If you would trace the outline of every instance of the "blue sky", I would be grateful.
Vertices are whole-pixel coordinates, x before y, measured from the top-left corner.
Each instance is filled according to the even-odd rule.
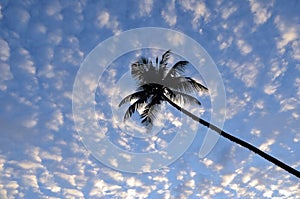
[[[168,166],[152,172],[138,174],[123,172],[108,167],[95,158],[83,144],[74,124],[72,109],[72,94],[75,78],[83,61],[96,46],[108,38],[134,28],[153,27],[167,28],[181,32],[192,38],[204,48],[214,61],[223,81],[226,95],[226,118],[224,129],[228,132],[249,142],[300,171],[300,155],[296,152],[300,147],[300,15],[300,2],[296,0],[284,1],[277,0],[265,1],[252,0],[246,1],[155,1],[151,0],[133,1],[1,1],[0,6],[0,148],[0,198],[296,198],[300,196],[300,180],[253,153],[221,138],[211,152],[205,158],[199,158],[198,154],[206,129],[199,126],[198,133],[190,147],[174,162]],[[154,149],[148,146],[149,142],[131,138],[129,134],[115,132],[107,104],[113,106],[112,93],[119,90],[107,89],[106,85],[114,85],[135,58],[144,53],[153,58],[160,56],[163,51],[150,51],[145,50],[130,53],[119,58],[108,67],[107,74],[100,77],[96,98],[96,110],[100,125],[105,126],[104,131],[111,141],[125,150],[141,152],[163,148],[175,137],[171,124],[177,124],[181,117],[176,113],[169,113],[170,120],[162,133],[156,136]],[[200,111],[206,119],[210,117],[210,103],[209,96],[198,97],[203,103]],[[195,76],[201,81],[201,76]]]

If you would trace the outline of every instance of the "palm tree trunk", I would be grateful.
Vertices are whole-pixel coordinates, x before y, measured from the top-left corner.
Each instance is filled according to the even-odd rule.
[[[165,100],[169,103],[174,107],[188,116],[194,120],[211,129],[215,131],[221,135],[222,136],[250,150],[276,165],[299,178],[300,178],[300,172],[286,164],[275,158],[262,151],[256,147],[246,142],[227,133],[216,126],[200,118],[179,106],[171,100],[168,97],[164,96]]]

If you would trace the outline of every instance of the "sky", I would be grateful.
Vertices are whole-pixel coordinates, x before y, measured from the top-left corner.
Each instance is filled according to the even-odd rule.
[[[165,104],[154,131],[147,134],[139,124],[137,116],[125,125],[120,118],[117,105],[120,99],[134,90],[134,81],[130,80],[130,64],[141,56],[149,57],[154,60],[156,56],[160,57],[167,47],[134,50],[116,57],[109,62],[105,58],[116,54],[125,45],[111,45],[106,48],[106,54],[97,54],[98,47],[110,38],[117,38],[125,32],[139,28],[154,27],[183,34],[202,46],[213,61],[222,81],[226,98],[226,111],[223,130],[254,145],[296,169],[300,170],[300,126],[300,2],[296,0],[244,1],[192,1],[179,0],[163,1],[145,0],[107,1],[68,1],[0,0],[0,185],[0,198],[224,198],[300,198],[300,180],[255,154],[221,137],[205,157],[198,157],[207,129],[192,122]],[[172,154],[176,148],[172,141],[177,137],[187,142],[183,151],[179,151],[172,161],[158,169],[138,173],[125,171],[129,168],[140,169],[139,165],[128,163],[120,166],[116,161],[107,162],[100,159],[103,157],[101,141],[105,137],[118,149],[133,153],[149,154],[173,146]],[[82,70],[95,79],[86,78],[81,92],[94,91],[93,104],[96,110],[90,115],[82,109],[81,118],[95,118],[99,132],[92,134],[93,126],[87,126],[92,130],[84,133],[78,130],[79,123],[72,107],[76,102],[76,82]],[[200,53],[192,48],[180,49],[183,39],[170,34],[167,44],[174,45],[174,50],[183,54],[171,54],[170,64],[188,57],[187,53]],[[205,119],[210,120],[213,114],[213,102],[215,91],[208,95],[196,95],[203,105],[197,109],[189,106]],[[212,80],[197,70],[198,64],[191,64],[187,73],[206,85],[213,85]],[[103,69],[103,74],[91,73],[85,68],[91,58],[97,72]],[[132,38],[122,42],[138,46],[143,42]],[[84,102],[93,96],[79,96]],[[152,31],[147,34],[151,43]],[[184,138],[190,132],[192,137]]]

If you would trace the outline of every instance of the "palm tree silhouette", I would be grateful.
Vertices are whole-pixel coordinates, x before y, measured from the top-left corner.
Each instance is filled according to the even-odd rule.
[[[193,91],[202,92],[208,92],[208,88],[207,88],[190,77],[185,76],[184,73],[188,63],[187,61],[178,61],[174,66],[169,69],[167,66],[167,62],[170,56],[171,51],[169,50],[162,55],[160,62],[157,57],[154,65],[152,61],[143,57],[131,65],[131,76],[137,81],[138,85],[136,92],[127,96],[120,102],[119,107],[126,103],[134,101],[127,110],[124,116],[124,120],[126,120],[132,116],[135,111],[142,110],[141,119],[141,123],[151,128],[152,123],[155,118],[160,106],[163,102],[167,102],[174,107],[194,120],[215,131],[224,137],[250,150],[292,174],[300,178],[300,172],[286,164],[262,151],[256,147],[238,138],[231,135],[214,125],[198,117],[192,113],[181,107],[176,102],[185,102],[201,105],[198,99],[188,94]]]

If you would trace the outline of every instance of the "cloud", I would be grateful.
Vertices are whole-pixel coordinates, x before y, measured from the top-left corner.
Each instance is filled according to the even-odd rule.
[[[235,77],[239,79],[244,83],[246,87],[254,87],[256,84],[256,79],[259,73],[259,68],[263,67],[262,66],[261,62],[260,64],[260,59],[257,57],[256,59],[255,57],[253,62],[239,63],[233,60],[229,60],[226,64],[231,70],[234,74]]]
[[[280,101],[281,108],[280,111],[283,112],[293,110],[297,108],[295,107],[297,107],[299,103],[298,103],[299,101],[295,98],[287,98],[289,99],[284,99]]]
[[[300,77],[297,77],[294,82],[294,86],[296,87],[297,91],[297,96],[299,100],[300,98]]]
[[[99,29],[104,27],[110,29],[115,33],[118,33],[120,31],[119,28],[119,23],[116,18],[117,17],[113,17],[108,11],[102,11],[97,14],[97,18],[95,22],[96,27],[99,28]]]
[[[175,0],[172,0],[171,2],[167,4],[167,8],[162,10],[162,16],[164,19],[169,25],[169,26],[173,26],[175,25],[177,21],[177,17],[175,9]]]
[[[26,170],[30,169],[32,170],[36,170],[44,167],[43,166],[43,165],[40,164],[42,163],[30,161],[29,160],[19,161],[12,160],[7,163],[17,166],[22,169]]]
[[[270,150],[270,146],[275,143],[275,139],[268,139],[265,143],[261,144],[258,148],[261,150],[265,152],[269,152]]]
[[[193,12],[193,15],[194,17],[192,21],[192,25],[194,29],[198,28],[201,24],[199,24],[199,20],[200,22],[202,18],[205,22],[208,22],[210,18],[210,13],[204,2],[193,0],[189,1],[185,1],[181,0],[179,2],[181,6],[182,6],[184,10]]]
[[[84,195],[80,190],[76,189],[67,188],[63,188],[62,191],[65,198],[84,198]]]
[[[21,47],[17,49],[16,54],[17,55],[14,55],[19,57],[15,60],[15,64],[24,71],[28,73],[26,74],[33,75],[36,73],[36,68],[29,51],[26,49],[22,47]]]
[[[109,13],[105,11],[100,13],[99,14],[97,18],[98,22],[97,24],[99,28],[100,26],[100,28],[108,25],[110,17]]]
[[[52,16],[57,15],[61,12],[62,8],[62,7],[59,1],[57,0],[53,0],[53,1],[45,3],[45,11],[47,15]]]
[[[246,55],[250,53],[251,51],[252,53],[252,47],[245,41],[241,39],[238,39],[236,42],[236,43],[238,47],[241,51],[241,54]]]
[[[298,39],[298,40],[293,42],[292,44],[293,54],[293,58],[297,60],[300,60],[300,39]]]
[[[233,96],[235,97],[231,97],[227,99],[227,106],[226,115],[226,119],[231,119],[237,114],[243,110],[247,104],[247,101],[242,99],[237,96]]]
[[[77,186],[76,185],[75,179],[76,175],[71,175],[64,173],[60,172],[56,172],[55,171],[54,176],[56,176],[64,180],[69,183],[69,185],[73,186]]]
[[[270,63],[271,67],[267,73],[267,79],[269,82],[264,85],[264,92],[269,95],[272,95],[277,92],[277,90],[281,85],[281,80],[287,70],[288,66],[288,62],[284,60],[279,60],[276,58],[275,58],[270,61]]]
[[[40,157],[44,160],[53,160],[59,162],[61,162],[63,158],[60,154],[57,154],[57,150],[55,153],[52,153],[47,151],[44,151],[40,152]]]
[[[300,49],[299,42],[299,37],[300,31],[299,33],[300,25],[296,23],[293,23],[293,21],[292,21],[283,17],[279,15],[275,17],[274,22],[276,26],[280,33],[280,38],[277,38],[277,48],[281,54],[285,53],[287,44],[291,44],[292,48],[292,52],[291,53],[294,58],[298,60],[299,60],[299,53]]]
[[[5,63],[1,63],[0,61],[0,90],[4,91],[7,90],[7,86],[5,82],[6,81],[13,79],[13,74],[11,73],[10,66],[7,64]]]
[[[0,61],[7,61],[9,59],[10,55],[10,48],[7,42],[4,40],[0,38]]]
[[[5,91],[7,88],[7,86],[5,82],[6,81],[13,79],[13,75],[11,72],[10,65],[7,63],[10,57],[10,48],[7,42],[4,40],[0,38],[0,90]]]
[[[231,185],[231,183],[236,176],[238,174],[233,173],[235,174],[230,174],[224,175],[220,178],[222,178],[222,184],[221,182],[222,186],[227,187],[230,183]]]
[[[230,6],[222,8],[221,11],[221,17],[225,20],[226,20],[234,13],[239,9],[237,8],[239,7],[235,6],[230,5]]]
[[[297,38],[298,38],[298,33],[297,35],[296,29],[292,28],[290,28],[282,34],[282,38],[280,42],[278,44],[278,48],[283,48],[289,43],[293,41]]]
[[[103,180],[96,180],[93,182],[93,186],[89,193],[89,196],[92,197],[97,197],[97,198],[106,196],[110,195],[112,196],[116,196],[121,195],[121,189],[122,187],[118,185],[109,184],[107,183]]]
[[[50,121],[47,122],[46,125],[49,129],[56,131],[58,131],[61,125],[62,126],[64,123],[64,117],[61,111],[60,110],[56,110],[54,113],[53,111]]]
[[[272,13],[270,10],[273,6],[273,1],[264,2],[262,1],[255,0],[251,0],[249,1],[251,10],[252,14],[253,12],[254,17],[254,21],[256,25],[260,25],[263,24],[271,17]]]
[[[22,180],[24,184],[24,185],[37,189],[39,189],[38,180],[37,182],[37,178],[34,174],[28,175],[26,174],[22,176]]]
[[[177,46],[183,45],[185,43],[185,39],[183,35],[179,33],[174,33],[176,34],[168,34],[167,39],[169,43],[172,43],[172,45]]]
[[[277,89],[279,86],[279,84],[269,83],[271,84],[268,84],[264,85],[264,92],[269,95],[273,95],[277,90]]]
[[[228,118],[239,116],[236,128],[247,127],[248,105],[259,112],[273,108],[273,102],[265,99],[262,90],[269,94],[279,94],[281,116],[289,115],[286,121],[294,126],[285,125],[285,130],[297,131],[299,116],[298,112],[300,92],[300,81],[296,74],[299,70],[293,70],[294,59],[299,61],[299,25],[283,13],[276,17],[278,7],[273,7],[273,1],[266,3],[252,0],[248,3],[226,3],[220,14],[215,15],[219,5],[225,3],[220,1],[212,3],[194,0],[188,1],[171,1],[167,4],[159,2],[149,1],[134,2],[126,8],[105,2],[100,6],[84,1],[80,3],[54,0],[45,3],[19,2],[8,1],[0,5],[1,34],[0,39],[0,82],[2,111],[0,115],[1,125],[0,168],[0,198],[23,198],[29,195],[36,198],[82,198],[86,197],[97,198],[180,198],[198,198],[215,197],[225,198],[296,197],[299,192],[298,182],[283,171],[267,165],[264,170],[259,170],[265,165],[259,160],[241,155],[229,159],[239,165],[240,171],[232,169],[232,165],[225,161],[229,156],[210,154],[200,167],[195,146],[167,168],[150,174],[142,174],[134,175],[110,169],[92,157],[80,142],[80,138],[74,130],[71,113],[70,100],[73,80],[84,55],[107,36],[107,30],[117,33],[121,27],[127,29],[134,25],[153,24],[175,26],[182,31],[186,31],[198,41],[207,39],[197,37],[198,31],[190,30],[191,22],[195,30],[209,22],[202,30],[206,33],[216,32],[219,48],[225,52],[237,47],[244,56],[238,57],[235,53],[223,55],[233,57],[227,64],[229,68],[219,68],[226,84],[230,86],[234,84],[233,89],[228,97]],[[261,60],[253,54],[257,46],[245,37],[252,24],[261,28],[250,37],[258,40],[266,35],[260,31],[273,31],[275,36],[279,34],[277,38],[270,37],[268,45],[274,43],[281,54],[272,51],[271,56],[279,56],[278,60],[266,61],[267,57]],[[291,153],[292,163],[297,156],[292,153],[300,139],[296,132],[285,145],[289,147],[287,154]],[[264,132],[262,128],[252,126],[249,135],[260,139]],[[286,97],[285,89],[278,91],[286,80],[289,84],[293,96]],[[166,139],[157,137],[148,144],[154,143],[159,147],[166,147]],[[261,147],[274,150],[277,143],[271,140],[264,141]],[[107,86],[104,94],[110,97],[121,91]],[[183,123],[172,114],[168,114],[174,126],[180,127]],[[184,40],[177,35],[171,35],[172,42],[178,45],[184,44]],[[108,82],[115,85],[116,71],[110,71]],[[239,20],[232,26],[233,32],[229,29],[230,20]],[[104,114],[99,115],[99,120],[109,121]],[[210,175],[201,175],[202,168],[207,169]],[[131,139],[124,139],[122,144],[131,145]],[[222,142],[216,146],[222,149],[227,142]],[[248,18],[244,11],[250,11],[254,14]],[[187,24],[179,24],[178,13],[183,21]],[[64,134],[52,133],[63,128]],[[215,30],[217,26],[224,27],[223,31]],[[214,56],[219,57],[218,51],[213,51]],[[102,128],[110,134],[110,128]],[[165,133],[171,132],[176,131],[175,127]],[[271,19],[275,19],[273,24],[269,23]],[[273,28],[274,23],[279,32]],[[267,67],[261,67],[265,62]],[[261,76],[265,81],[259,81]]]
[[[151,12],[153,8],[153,0],[142,0],[140,1],[139,2],[139,12],[140,16],[146,16],[150,15]]]
[[[127,178],[126,183],[129,187],[138,187],[142,186],[142,182],[140,180],[133,177],[129,177],[131,178]]]
[[[0,3],[0,21],[3,17],[2,10],[2,5]]]

